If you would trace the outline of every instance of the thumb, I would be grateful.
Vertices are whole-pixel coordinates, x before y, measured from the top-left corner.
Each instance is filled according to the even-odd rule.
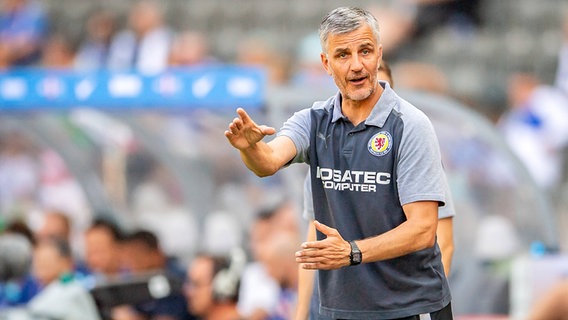
[[[276,132],[275,128],[264,125],[260,125],[259,128],[264,135],[271,135],[275,133]]]
[[[337,230],[315,220],[314,223],[315,228],[319,231],[321,232],[328,237],[330,236],[334,236],[338,234]]]

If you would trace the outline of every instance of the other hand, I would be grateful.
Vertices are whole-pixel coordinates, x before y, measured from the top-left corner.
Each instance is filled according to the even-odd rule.
[[[322,240],[305,242],[301,245],[302,249],[296,252],[296,262],[300,263],[303,269],[321,269],[325,270],[336,269],[350,265],[350,258],[351,248],[348,242],[342,238],[342,237],[336,229],[329,227],[317,221],[314,221],[314,225],[316,229],[324,234],[326,238]]]
[[[229,124],[228,129],[223,133],[227,138],[233,147],[242,150],[253,146],[267,135],[273,135],[276,131],[274,128],[263,125],[257,125],[249,116],[244,109],[238,107],[237,112],[238,116]]]

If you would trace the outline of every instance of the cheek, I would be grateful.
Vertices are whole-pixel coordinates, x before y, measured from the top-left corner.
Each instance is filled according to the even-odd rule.
[[[46,284],[54,279],[58,277],[57,267],[55,263],[36,263],[33,267],[33,271],[35,275],[42,283]]]

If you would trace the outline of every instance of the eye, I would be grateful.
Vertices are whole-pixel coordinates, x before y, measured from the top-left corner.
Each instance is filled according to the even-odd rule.
[[[347,53],[343,52],[339,53],[338,56],[339,58],[343,58],[347,57]]]
[[[367,49],[363,49],[362,52],[363,55],[367,55],[371,53],[371,50]]]

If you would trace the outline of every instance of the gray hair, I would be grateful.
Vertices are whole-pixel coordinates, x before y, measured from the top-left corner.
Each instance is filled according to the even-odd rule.
[[[330,34],[342,34],[351,32],[361,27],[365,23],[370,26],[373,33],[377,41],[380,42],[379,27],[377,19],[368,11],[364,9],[353,7],[339,7],[328,13],[323,19],[320,25],[319,33],[321,46],[324,53],[327,53],[327,40]]]

